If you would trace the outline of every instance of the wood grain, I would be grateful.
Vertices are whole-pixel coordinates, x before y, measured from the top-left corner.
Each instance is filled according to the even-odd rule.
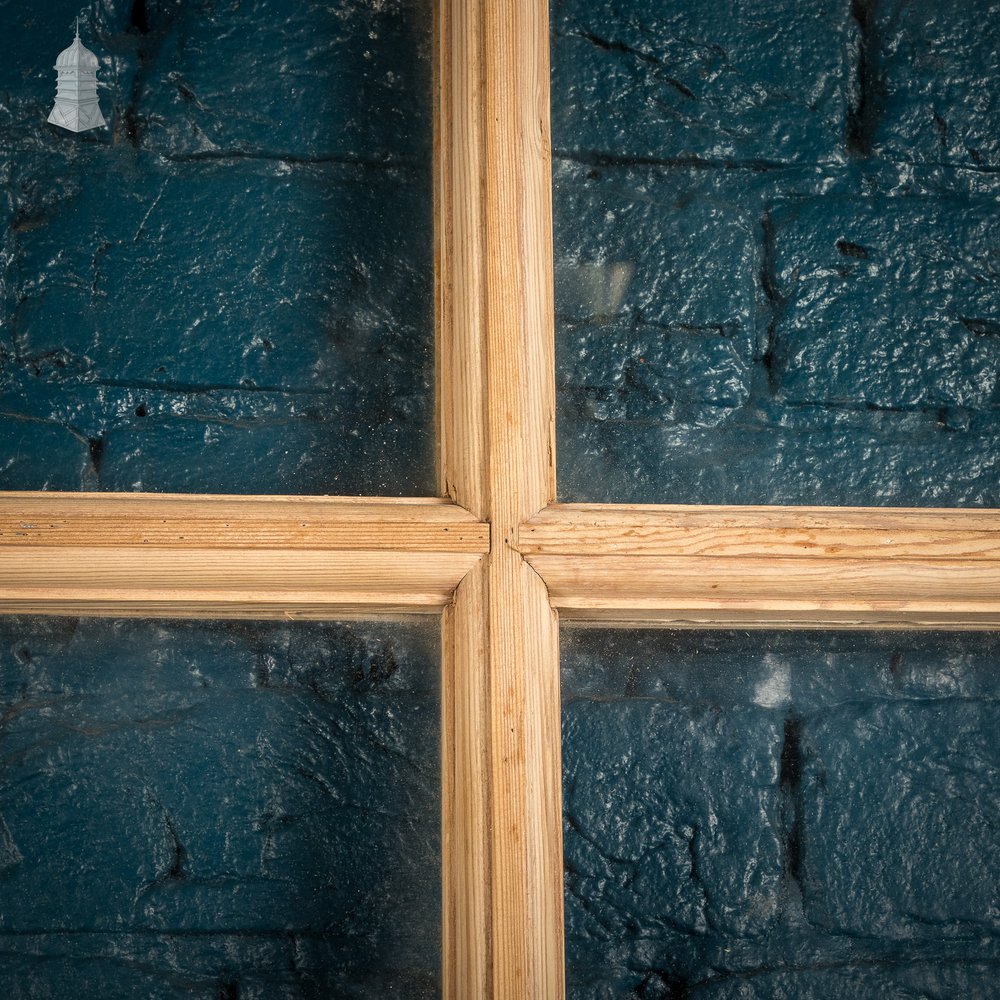
[[[1000,560],[1000,511],[968,509],[908,509],[792,507],[650,506],[595,504],[553,504],[521,526],[517,545],[525,555],[625,554],[633,556],[681,555],[732,556],[736,555],[890,559],[905,557],[936,557],[973,560]]]
[[[646,623],[667,625],[821,627],[826,626],[992,628],[1000,626],[1000,516],[994,511],[928,510],[872,510],[829,508],[670,508],[591,505],[552,505],[522,525],[517,545],[546,582],[552,602],[566,618],[610,624]]]
[[[188,548],[355,550],[396,550],[406,552],[484,553],[489,548],[489,527],[450,501],[434,498],[408,499],[358,498],[248,497],[192,495],[20,493],[4,492],[0,494],[0,546],[162,546]]]
[[[445,996],[453,1000],[551,1000],[563,996],[562,868],[557,624],[542,583],[514,547],[517,527],[554,497],[554,387],[547,3],[542,0],[441,0],[438,6],[438,242],[440,482],[444,491],[493,527],[492,551],[462,584],[445,620],[446,688],[445,724],[454,728],[445,741],[444,830]]]
[[[343,551],[294,549],[178,548],[143,546],[31,546],[1,545],[0,550],[0,612],[26,612],[50,614],[118,614],[194,617],[334,617],[344,613],[438,613],[448,604],[459,581],[481,557],[471,554],[383,551]]]
[[[483,44],[483,5],[481,0],[438,0],[435,12],[435,193],[436,383],[438,470],[439,492],[480,515],[487,509],[486,460],[486,393],[485,200],[482,189],[489,167],[483,132],[485,125],[485,70]]]
[[[361,614],[438,613],[451,600],[455,587],[488,547],[488,526],[446,500],[303,499],[291,498],[0,493],[0,611],[48,614],[101,614],[200,617],[328,617]]]

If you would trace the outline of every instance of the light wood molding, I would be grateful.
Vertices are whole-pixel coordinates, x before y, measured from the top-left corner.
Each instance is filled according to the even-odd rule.
[[[554,1000],[564,995],[558,628],[543,585],[513,546],[518,525],[554,499],[554,377],[547,0],[442,0],[438,3],[437,136],[440,481],[445,492],[493,527],[492,551],[463,582],[445,618],[444,889],[445,997],[451,1000]]]
[[[486,386],[485,343],[483,333],[485,310],[484,180],[489,168],[483,134],[485,72],[482,43],[483,20],[481,0],[435,0],[435,186],[436,395],[438,472],[439,492],[472,511],[486,511],[486,411],[483,403]]]
[[[489,527],[453,504],[440,500],[392,500],[347,498],[207,497],[200,496],[0,493],[0,612],[206,617],[339,617],[362,614],[437,613],[451,601],[455,587],[488,548]]]
[[[154,546],[197,548],[352,550],[378,549],[420,552],[484,554],[489,548],[489,526],[449,501],[436,498],[333,498],[140,494],[112,494],[20,493],[0,492],[0,546]]]
[[[645,556],[676,555],[707,556],[771,555],[805,558],[943,558],[978,560],[1000,560],[1000,511],[965,509],[796,507],[759,506],[755,507],[587,504],[553,504],[523,524],[518,533],[518,549],[527,556],[583,554]]]
[[[1000,628],[1000,511],[757,507],[673,507],[592,505],[553,505],[521,525],[517,546],[546,582],[552,602],[565,617],[591,622],[713,626]]]

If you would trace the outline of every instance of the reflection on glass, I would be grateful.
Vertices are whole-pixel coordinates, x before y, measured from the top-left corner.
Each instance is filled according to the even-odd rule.
[[[966,97],[990,89],[996,74],[996,39],[984,33],[976,4],[959,5],[944,19],[934,3],[867,5],[860,26],[856,6],[836,0],[788,0],[742,5],[723,0],[553,1],[551,5],[559,494],[567,501],[871,505],[1000,505],[1000,365],[996,209],[1000,186],[997,108]]]
[[[1000,923],[995,890],[1000,874],[1000,635],[939,633],[608,631],[565,629],[562,638],[564,817],[569,998],[698,996],[755,1000],[922,995],[991,996],[1000,949]]]
[[[82,41],[99,56],[100,99],[110,127],[76,135],[45,122],[54,92],[53,62],[81,6],[58,0],[41,17],[32,5],[0,1],[0,33],[6,40],[0,87],[7,96],[0,112],[0,216],[5,234],[0,252],[0,488],[134,491],[409,494],[433,493],[433,310],[431,4],[422,0],[378,3],[99,4],[82,12]]]
[[[170,622],[9,618],[0,620],[0,756],[0,940],[4,954],[2,980],[28,996],[282,997],[429,998],[439,996],[440,906],[438,635],[435,624]]]

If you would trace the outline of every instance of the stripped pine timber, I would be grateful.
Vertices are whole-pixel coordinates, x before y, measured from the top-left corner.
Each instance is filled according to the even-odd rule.
[[[455,587],[481,557],[475,554],[424,552],[284,549],[178,548],[148,546],[33,546],[1,545],[0,550],[0,612],[63,614],[176,616],[204,618],[227,617],[337,617],[347,613],[438,613],[451,601]]]
[[[0,494],[0,612],[204,617],[325,617],[419,612],[437,613],[450,602],[455,588],[488,548],[488,526],[446,500],[301,499],[291,498],[119,495],[15,494]]]
[[[557,622],[542,582],[513,547],[517,526],[554,497],[554,387],[550,163],[548,121],[548,33],[546,0],[439,0],[437,11],[438,382],[441,490],[492,526],[492,552],[464,579],[444,620],[444,994],[450,1000],[555,1000],[563,995],[562,871]]]
[[[373,550],[482,554],[489,549],[489,526],[447,500],[434,498],[418,499],[272,497],[243,497],[198,495],[18,493],[0,493],[0,545],[161,546],[195,548]]]
[[[520,527],[517,546],[524,555],[603,555],[658,556],[664,555],[739,556],[851,557],[870,559],[907,558],[941,558],[977,560],[1000,560],[1000,511],[968,509],[676,506],[583,504],[553,504]]]
[[[871,510],[828,508],[617,507],[598,505],[553,505],[521,526],[517,546],[545,581],[553,604],[565,618],[594,623],[760,627],[943,627],[955,629],[1000,627],[1000,518],[995,511],[926,510]]]

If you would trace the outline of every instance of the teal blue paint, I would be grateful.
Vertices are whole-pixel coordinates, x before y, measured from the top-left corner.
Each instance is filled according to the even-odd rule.
[[[983,634],[897,633],[600,632],[569,629],[562,642],[567,968],[571,999],[672,997],[822,1000],[845,997],[934,996],[993,997],[1000,944],[995,888],[1000,874],[1000,755],[996,743],[1000,686],[1000,636]]]
[[[1000,7],[995,2],[890,4],[875,0],[756,4],[563,0],[552,3],[559,489],[565,501],[1000,506],[1000,325],[997,218],[1000,119],[995,98]]]
[[[11,490],[32,488],[411,495],[433,493],[433,379],[430,16],[428,4],[350,4],[340,10],[323,3],[184,4],[115,2],[84,18],[83,39],[102,57],[100,94],[111,128],[76,136],[44,123],[56,80],[51,65],[78,8],[50,4],[44,17],[20,2],[0,2],[0,31],[6,40],[0,137],[7,151],[0,174],[0,218],[4,225],[0,301],[0,485]]]
[[[11,998],[146,996],[297,998],[322,996],[430,998],[439,995],[440,905],[438,636],[435,626],[408,624],[368,625],[103,621],[8,618],[0,624],[0,755],[0,992]]]

